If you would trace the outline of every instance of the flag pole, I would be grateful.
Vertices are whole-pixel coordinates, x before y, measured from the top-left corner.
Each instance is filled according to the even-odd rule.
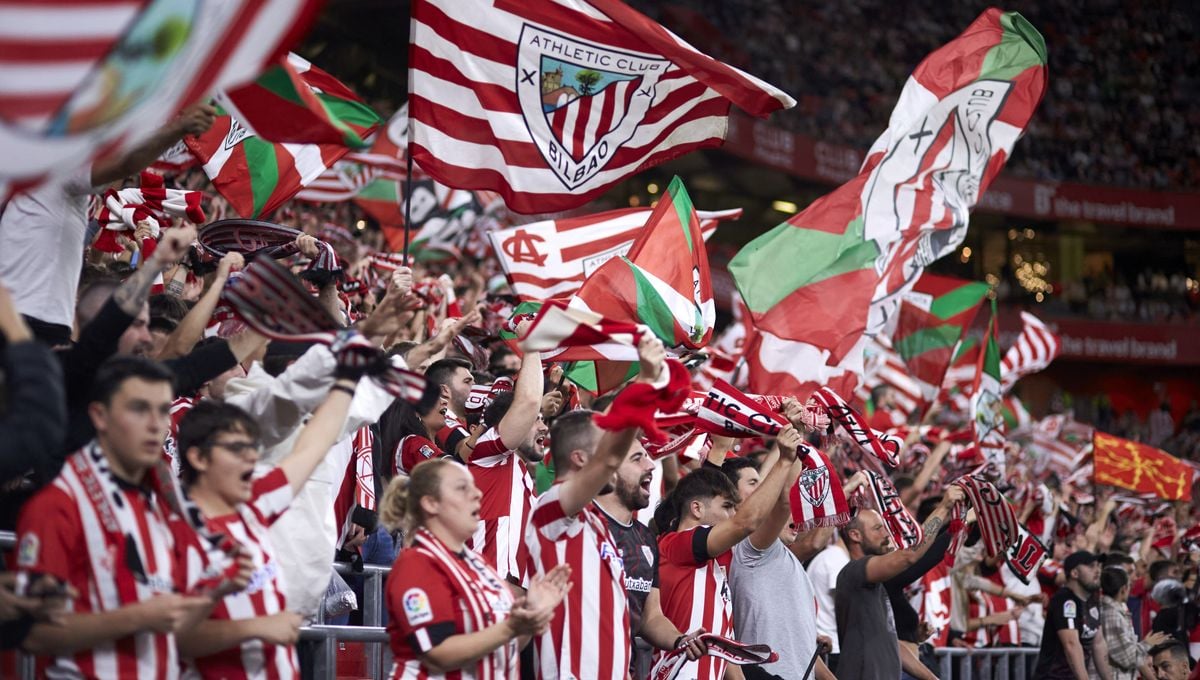
[[[411,214],[411,197],[413,166],[413,160],[410,147],[409,149],[406,144],[407,167],[404,185],[404,220],[403,243],[403,259],[405,267],[410,265],[409,256]],[[411,129],[408,134],[411,136]]]

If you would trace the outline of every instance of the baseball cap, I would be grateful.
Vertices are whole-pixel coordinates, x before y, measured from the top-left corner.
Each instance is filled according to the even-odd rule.
[[[1078,566],[1097,563],[1099,560],[1097,556],[1091,552],[1087,551],[1077,551],[1067,556],[1064,561],[1063,566],[1065,573],[1069,576],[1071,571]]]

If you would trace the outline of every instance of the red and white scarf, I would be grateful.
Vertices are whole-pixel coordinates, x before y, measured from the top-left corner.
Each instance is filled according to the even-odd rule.
[[[356,332],[342,328],[320,304],[286,268],[270,258],[258,258],[243,271],[241,276],[228,282],[222,293],[222,298],[236,315],[256,332],[275,340],[318,342],[327,345],[340,363],[352,363],[363,366],[386,361],[384,372],[371,376],[384,389],[393,395],[415,404],[419,412],[425,412],[436,403],[437,390],[429,386],[421,374],[400,368],[385,360],[383,352]]]
[[[828,387],[821,387],[811,396],[827,411],[831,420],[837,423],[848,436],[863,449],[891,467],[899,466],[899,456],[904,442],[895,436],[879,432],[869,427],[865,418],[845,402],[838,394]]]
[[[139,222],[148,221],[151,226],[153,239],[157,239],[161,229],[170,226],[172,218],[186,219],[195,224],[202,224],[206,217],[201,205],[204,196],[202,192],[165,188],[163,179],[160,175],[143,171],[141,175],[141,186],[107,190],[103,197],[101,206],[95,217],[103,229],[93,247],[106,252],[118,252],[122,249],[116,239],[117,232],[135,231]],[[143,248],[142,257],[148,257],[154,249],[149,238]]]
[[[985,549],[990,557],[1003,556],[1019,539],[1019,527],[1015,512],[1009,502],[992,483],[973,475],[966,475],[954,481],[952,485],[959,486],[965,492],[968,502],[975,511]],[[965,536],[965,531],[957,531],[950,552],[956,552],[961,546]],[[960,505],[955,513],[956,519],[963,513]]]
[[[753,400],[724,381],[717,379],[697,407],[694,422],[698,429],[717,435],[736,437],[755,437],[759,436],[774,437],[790,424],[785,417],[769,409],[761,402]]]
[[[419,528],[414,533],[410,550],[417,550],[432,559],[441,578],[454,591],[452,599],[460,606],[466,631],[481,631],[506,618],[513,602],[511,594],[494,570],[477,554],[467,549],[457,556],[427,529]],[[474,678],[507,678],[515,676],[519,660],[519,652],[515,638],[474,663]],[[502,611],[494,610],[490,602],[500,603]]]
[[[1048,548],[1031,532],[1023,526],[1018,525],[1019,536],[1017,542],[1012,545],[1006,553],[1005,558],[1011,570],[1023,583],[1028,584],[1031,576],[1037,570],[1041,563],[1049,554]]]
[[[924,541],[923,529],[900,499],[899,495],[891,481],[888,477],[871,470],[866,470],[870,482],[867,486],[867,493],[884,520],[899,549],[908,549],[920,544]]]
[[[736,665],[744,665],[773,663],[779,660],[779,655],[766,644],[748,644],[706,632],[698,639],[707,646],[708,655],[720,658]],[[674,680],[679,677],[679,673],[688,662],[686,648],[681,648],[664,653],[654,666],[650,676],[651,680]]]
[[[793,520],[802,532],[817,527],[835,527],[845,525],[850,520],[850,508],[842,488],[842,484],[827,456],[816,448],[802,445],[797,452],[805,464],[796,484],[790,491],[790,503]]]
[[[645,437],[655,443],[662,443],[668,439],[667,435],[657,428],[654,415],[659,411],[671,413],[680,410],[690,390],[690,376],[682,363],[674,359],[666,359],[664,372],[667,376],[666,385],[658,387],[651,384],[638,382],[628,385],[616,396],[607,412],[594,417],[593,422],[602,430],[615,431],[633,427],[641,428]]]

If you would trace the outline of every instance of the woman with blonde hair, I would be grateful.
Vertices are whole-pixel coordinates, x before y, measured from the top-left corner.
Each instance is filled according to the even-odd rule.
[[[517,679],[520,647],[545,629],[571,585],[569,568],[559,567],[534,580],[525,596],[517,601],[499,577],[479,556],[464,547],[478,526],[481,495],[466,467],[449,459],[434,459],[415,466],[410,477],[395,477],[387,488],[380,506],[380,520],[391,530],[404,529],[408,544],[396,559],[387,582],[386,597],[389,614],[388,633],[396,662],[390,677],[421,680],[443,676],[448,680],[466,677]]]

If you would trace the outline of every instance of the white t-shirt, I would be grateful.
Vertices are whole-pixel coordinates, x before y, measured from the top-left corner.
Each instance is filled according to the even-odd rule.
[[[85,247],[88,198],[93,191],[90,164],[71,173],[64,178],[12,197],[0,218],[0,281],[10,290],[18,312],[45,322],[72,327],[76,297]]]
[[[1021,581],[1007,564],[1003,564],[1000,569],[1002,581],[1006,590],[1011,593],[1038,597],[1028,605],[1019,616],[1017,621],[1019,629],[1021,643],[1036,646],[1040,643],[1045,623],[1044,609],[1040,598],[1041,592],[1041,587],[1037,579],[1036,572],[1030,576],[1030,581],[1027,585]]]
[[[810,561],[807,571],[818,605],[816,620],[818,634],[829,636],[832,642],[831,654],[840,653],[835,610],[834,596],[838,575],[850,560],[845,549],[836,544],[831,544]]]

